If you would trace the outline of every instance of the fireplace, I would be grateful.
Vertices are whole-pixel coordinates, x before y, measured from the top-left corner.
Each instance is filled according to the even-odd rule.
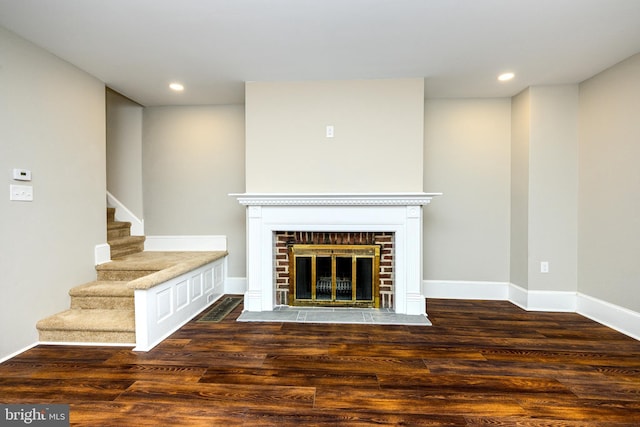
[[[355,307],[393,308],[393,276],[394,238],[393,233],[383,232],[320,232],[276,231],[274,235],[274,262],[276,274],[276,305],[350,306]],[[296,291],[300,282],[296,276],[310,285],[306,290],[311,293],[311,298],[303,294],[304,289],[300,289],[301,293],[298,298]],[[371,281],[363,282],[365,265],[369,265],[368,259],[371,259]],[[327,298],[326,291],[329,276],[331,280],[331,299]],[[320,289],[321,299],[314,295],[313,282]],[[346,295],[348,288],[352,293],[352,298],[347,300]],[[365,282],[370,290],[364,293]],[[352,285],[347,284],[350,274]],[[335,261],[335,273],[328,267],[334,268]],[[308,269],[304,263],[309,263]],[[317,282],[322,279],[322,284]]]
[[[422,206],[428,204],[432,197],[439,194],[419,193],[295,194],[246,193],[231,195],[238,198],[239,203],[247,207],[247,285],[244,308],[249,311],[272,311],[275,306],[290,303],[290,295],[284,296],[283,287],[279,285],[278,278],[281,273],[278,269],[277,233],[292,230],[298,233],[318,233],[342,235],[365,233],[388,236],[393,243],[392,286],[385,288],[394,312],[401,314],[422,315],[426,314],[424,297],[422,293]]]
[[[379,277],[380,247],[376,245],[308,245],[298,244],[289,246],[289,270],[290,286],[288,294],[289,305],[298,306],[322,306],[379,307]]]

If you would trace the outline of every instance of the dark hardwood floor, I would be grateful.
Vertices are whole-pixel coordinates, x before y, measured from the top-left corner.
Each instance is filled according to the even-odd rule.
[[[38,346],[0,365],[0,403],[70,403],[72,425],[156,426],[227,425],[269,426],[302,425],[531,426],[640,426],[640,343],[576,314],[527,312],[507,302],[483,301],[428,300],[428,311],[433,327],[262,323],[239,323],[234,321],[241,311],[241,305],[221,323],[197,323],[193,321],[148,353],[136,353],[124,348]]]

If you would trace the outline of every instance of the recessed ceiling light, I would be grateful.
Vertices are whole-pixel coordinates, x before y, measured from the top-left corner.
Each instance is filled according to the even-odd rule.
[[[510,72],[506,72],[508,73],[504,73],[498,76],[498,80],[501,81],[506,81],[510,80],[514,78],[515,74]]]
[[[172,83],[169,85],[170,89],[171,89],[178,92],[184,90],[184,86],[182,84],[178,83]]]

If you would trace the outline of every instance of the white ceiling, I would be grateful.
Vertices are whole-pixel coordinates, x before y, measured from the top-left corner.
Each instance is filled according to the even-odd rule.
[[[0,25],[37,44],[102,80],[111,88],[145,105],[223,104],[244,102],[244,81],[404,78],[425,77],[426,97],[510,97],[530,85],[577,83],[640,51],[640,0],[4,0],[0,0]],[[506,70],[516,72],[516,78],[508,83],[497,83],[496,76]],[[167,86],[172,81],[181,81],[187,89],[181,94],[172,93]]]

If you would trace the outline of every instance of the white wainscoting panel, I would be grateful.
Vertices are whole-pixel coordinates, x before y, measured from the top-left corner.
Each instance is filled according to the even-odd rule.
[[[222,296],[225,290],[226,261],[225,257],[179,276],[146,290],[135,290],[135,306],[136,344],[135,351],[148,351],[182,326]],[[208,281],[209,285],[205,286]]]
[[[206,293],[212,290],[214,285],[213,278],[213,272],[212,270],[208,270],[203,273],[204,283],[204,292]],[[222,265],[219,266],[219,268],[222,269]],[[222,281],[222,277],[218,280]]]
[[[172,289],[168,287],[161,290],[156,293],[156,311],[155,322],[160,323],[169,317],[173,314],[173,310]],[[175,286],[179,286],[179,284]]]
[[[231,293],[226,291],[225,281],[225,272],[227,268],[226,262],[227,258],[226,257],[224,263],[216,264],[213,269],[213,281],[212,285],[215,286],[217,285],[218,287],[217,291],[225,293]],[[225,288],[219,289],[220,285],[225,286]]]
[[[176,298],[176,310],[179,311],[183,309],[188,306],[189,302],[189,289],[187,280],[179,283],[175,286]]]
[[[191,277],[192,295],[192,300],[195,301],[200,298],[201,298],[203,294],[202,273],[200,273]]]

